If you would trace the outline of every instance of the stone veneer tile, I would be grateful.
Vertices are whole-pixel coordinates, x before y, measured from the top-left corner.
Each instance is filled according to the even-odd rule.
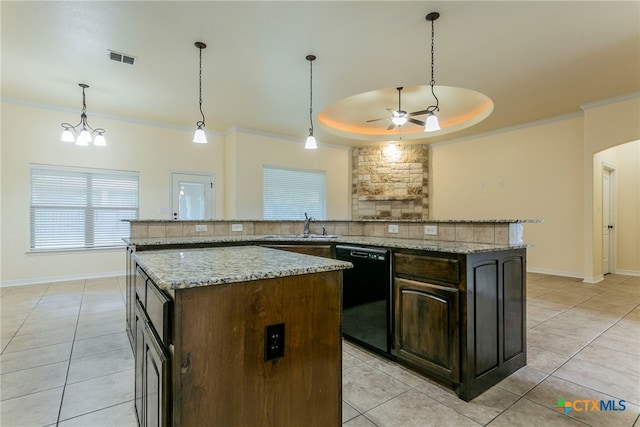
[[[230,234],[230,224],[226,222],[222,223],[218,223],[214,224],[214,227],[213,234],[217,236],[226,236]]]
[[[420,239],[426,237],[423,233],[423,228],[421,224],[409,224],[408,227],[408,238],[415,239]]]
[[[265,235],[269,234],[268,229],[268,223],[264,222],[256,222],[254,225],[254,233],[257,235]]]
[[[182,228],[182,223],[173,223],[169,224],[165,224],[165,237],[182,237],[183,227]]]
[[[438,224],[438,240],[449,241],[456,241],[456,228],[455,224]]]
[[[145,222],[145,224],[131,223],[130,226],[130,237],[133,238],[147,238],[148,236],[148,226]]]
[[[349,223],[348,226],[348,235],[364,235],[364,228],[363,224],[359,223]]]
[[[158,224],[150,224],[152,223],[148,224],[148,237],[151,238],[161,237],[162,238],[166,237],[166,227],[164,223]]]
[[[496,224],[494,225],[495,229],[495,243],[498,244],[508,244],[509,242],[509,225],[507,224]]]
[[[464,242],[473,242],[473,225],[461,223],[456,223],[455,228],[455,241]]]
[[[473,242],[478,243],[486,243],[493,244],[495,241],[495,232],[493,224],[474,224],[473,229]]]

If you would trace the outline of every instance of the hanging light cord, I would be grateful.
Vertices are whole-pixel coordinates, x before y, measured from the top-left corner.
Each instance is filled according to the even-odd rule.
[[[436,101],[436,105],[428,107],[429,112],[439,111],[439,101],[434,91],[435,80],[434,77],[434,24],[435,18],[431,22],[431,79],[430,83],[431,89],[432,94]]]
[[[82,124],[80,131],[85,130],[91,131],[91,134],[97,133],[102,136],[105,132],[105,129],[101,128],[92,128],[88,123],[88,119],[86,113],[86,98],[85,89],[89,87],[89,86],[81,82],[78,86],[82,87],[82,102],[81,119],[79,123],[74,126],[68,123],[62,123],[61,126],[67,131],[72,131],[80,132],[75,128],[79,128]]]
[[[196,124],[199,130],[200,129],[205,126],[205,117],[202,108],[202,51],[203,47],[198,46],[199,48],[199,107],[202,117],[202,121],[198,121]]]
[[[314,57],[313,59],[309,59],[310,67],[310,106],[309,111],[310,123],[310,127],[309,129],[310,135],[313,135],[313,131],[312,110],[312,93],[313,95],[312,86],[312,66]]]

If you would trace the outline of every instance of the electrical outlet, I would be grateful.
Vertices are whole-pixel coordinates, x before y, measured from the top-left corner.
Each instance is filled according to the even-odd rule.
[[[425,225],[424,228],[424,234],[427,235],[437,235],[437,225]]]
[[[243,225],[241,224],[232,224],[231,227],[231,231],[234,232],[242,232],[243,230]]]
[[[282,357],[284,356],[285,334],[285,326],[284,322],[279,324],[270,325],[265,327],[264,354],[264,362]]]
[[[205,232],[209,229],[208,228],[206,224],[199,224],[195,225],[195,231],[198,232]]]
[[[388,232],[391,233],[398,233],[399,231],[399,226],[396,224],[390,224],[388,227]]]

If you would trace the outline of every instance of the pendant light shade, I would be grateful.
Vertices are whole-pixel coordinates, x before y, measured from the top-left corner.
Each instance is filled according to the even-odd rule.
[[[313,62],[316,58],[316,55],[307,55],[306,59],[310,64],[310,102],[309,113],[310,123],[309,134],[306,140],[305,149],[317,149],[317,145],[316,140],[313,134],[312,105],[312,96],[313,92],[312,79],[312,66]]]
[[[197,128],[194,134],[193,142],[203,144],[208,143],[204,129],[205,125],[205,117],[202,108],[202,50],[207,47],[205,43],[201,42],[195,42],[195,47],[199,48],[199,107],[202,118],[202,120],[196,123]]]
[[[433,132],[441,129],[436,114],[435,116],[435,111],[439,111],[439,101],[434,91],[435,80],[434,75],[434,21],[438,19],[440,15],[438,12],[431,12],[426,17],[427,21],[431,22],[431,79],[430,84],[431,88],[431,92],[437,103],[426,108],[427,116],[425,123],[424,132]]]
[[[428,112],[425,123],[425,127],[424,131],[427,132],[436,131],[441,129],[439,123],[437,116],[432,112]]]
[[[75,142],[76,145],[83,146],[88,146],[92,141],[92,135],[96,134],[94,145],[99,146],[107,146],[106,141],[103,135],[106,131],[100,127],[95,129],[88,125],[86,110],[86,100],[85,89],[89,88],[89,86],[83,83],[78,84],[82,89],[83,102],[82,106],[80,122],[74,126],[67,123],[62,123],[63,131],[61,137],[61,142]]]

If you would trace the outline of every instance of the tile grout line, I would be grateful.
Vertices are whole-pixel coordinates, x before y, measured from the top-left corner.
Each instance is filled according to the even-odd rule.
[[[65,395],[70,369],[70,366],[72,361],[73,351],[75,344],[76,338],[82,306],[85,296],[86,284],[86,280],[83,281],[82,296],[78,310],[78,312],[76,320],[76,324],[75,328],[67,366],[67,370],[64,383],[60,401],[60,404],[57,415],[55,425],[56,427],[60,422],[60,418]]]

